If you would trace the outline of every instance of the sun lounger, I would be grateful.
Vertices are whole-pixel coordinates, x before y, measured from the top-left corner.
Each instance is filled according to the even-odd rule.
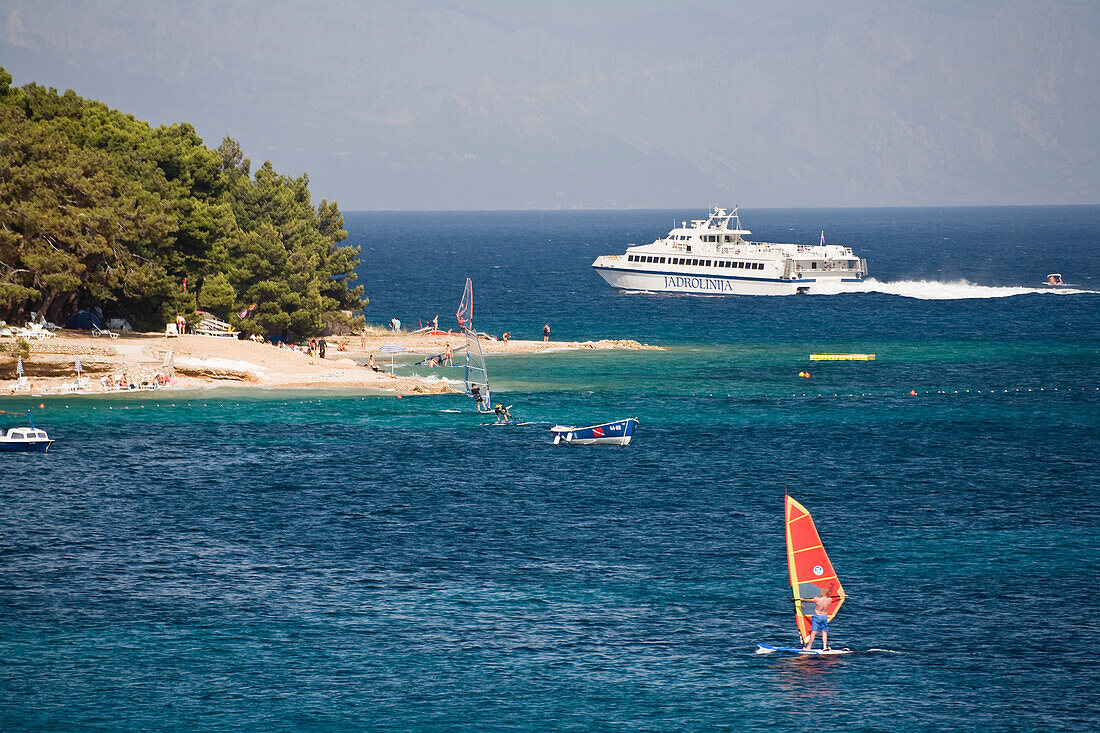
[[[31,323],[25,328],[20,330],[16,335],[29,339],[38,339],[53,338],[55,334],[45,328],[41,324],[35,323]]]
[[[111,331],[102,329],[97,326],[93,323],[92,328],[93,336],[97,337],[100,336],[107,336],[112,339],[117,339],[119,335]]]
[[[18,391],[28,390],[30,389],[29,382],[28,378],[24,376],[20,376],[12,386],[11,385],[10,391],[14,393]]]

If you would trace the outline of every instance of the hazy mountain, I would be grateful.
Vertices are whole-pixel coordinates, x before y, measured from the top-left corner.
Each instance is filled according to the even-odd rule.
[[[213,147],[227,134],[239,140],[255,164],[267,158],[285,173],[309,172],[314,192],[339,199],[342,208],[407,208],[706,207],[713,203],[759,206],[1097,202],[1100,192],[1095,116],[1100,108],[1100,6],[1090,2],[1015,2],[698,4],[671,11],[656,3],[602,3],[588,13],[580,3],[525,9],[524,4],[413,2],[384,3],[330,2],[52,2],[15,0],[0,3],[0,61],[20,84],[35,81],[93,97],[155,123],[190,120]]]

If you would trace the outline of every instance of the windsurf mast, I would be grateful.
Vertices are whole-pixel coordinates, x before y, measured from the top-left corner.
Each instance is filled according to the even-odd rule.
[[[462,298],[456,315],[459,325],[465,333],[466,341],[465,389],[467,394],[474,398],[479,412],[487,412],[491,410],[491,397],[486,367],[478,335],[473,326],[473,297],[472,280],[467,278]]]
[[[811,633],[811,618],[815,605],[807,599],[826,594],[832,598],[827,615],[830,622],[839,610],[846,596],[842,586],[826,553],[812,518],[807,510],[799,502],[785,495],[785,521],[789,576],[795,609],[795,620],[803,644]]]

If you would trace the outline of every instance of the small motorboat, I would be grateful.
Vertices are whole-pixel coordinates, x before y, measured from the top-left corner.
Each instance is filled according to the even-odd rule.
[[[1054,287],[1060,286],[1064,286],[1065,284],[1060,273],[1050,273],[1047,277],[1043,284]]]
[[[592,444],[629,445],[634,430],[638,424],[638,418],[630,418],[622,420],[584,427],[554,425],[550,430],[554,435],[554,444],[564,443],[585,445]]]
[[[54,441],[50,439],[45,431],[34,427],[18,427],[9,429],[6,433],[0,435],[0,452],[36,452],[45,453]]]
[[[45,431],[35,427],[31,411],[27,411],[26,415],[30,424],[29,428],[24,426],[7,429],[6,433],[0,430],[0,452],[36,452],[45,453],[54,441],[50,439]],[[17,414],[4,410],[0,410],[4,414]]]

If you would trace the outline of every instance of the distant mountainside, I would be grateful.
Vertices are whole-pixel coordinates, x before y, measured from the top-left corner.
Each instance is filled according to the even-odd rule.
[[[191,120],[201,135],[231,135],[286,170],[310,170],[314,185],[338,193],[345,208],[623,208],[745,203],[760,206],[1082,203],[1100,201],[1095,114],[1100,104],[1100,5],[1086,2],[979,2],[807,4],[794,12],[738,14],[737,6],[716,4],[656,15],[610,14],[553,25],[519,17],[497,18],[439,2],[371,3],[214,2],[162,3],[90,2],[52,3],[15,0],[0,10],[0,60],[17,80],[69,86],[157,123]]]

